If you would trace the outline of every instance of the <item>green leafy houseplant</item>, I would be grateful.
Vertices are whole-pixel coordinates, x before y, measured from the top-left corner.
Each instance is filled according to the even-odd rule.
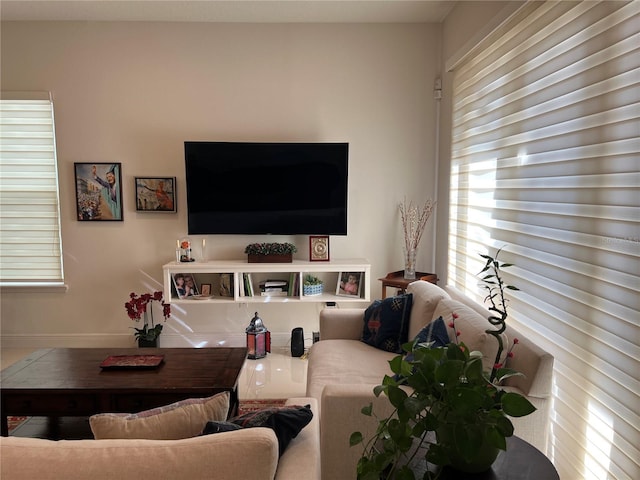
[[[304,285],[306,286],[310,286],[321,285],[324,283],[318,277],[311,275],[305,275],[304,280]]]
[[[506,438],[513,435],[514,429],[509,417],[521,417],[531,413],[536,409],[526,398],[517,393],[504,391],[500,386],[502,381],[520,373],[501,366],[503,347],[500,335],[506,327],[507,309],[504,290],[518,288],[506,285],[500,275],[500,269],[510,265],[497,261],[499,250],[495,258],[483,255],[487,263],[481,273],[483,285],[488,292],[487,299],[491,303],[489,323],[496,328],[485,331],[498,340],[499,346],[493,368],[489,373],[482,370],[482,352],[470,352],[463,342],[458,342],[454,313],[449,326],[454,329],[456,340],[442,347],[430,348],[431,344],[409,342],[402,347],[410,356],[397,355],[389,363],[394,376],[386,375],[381,384],[373,389],[376,396],[385,395],[394,409],[390,416],[378,420],[377,432],[366,443],[361,432],[354,432],[349,440],[352,446],[363,444],[364,450],[358,465],[358,479],[381,479],[414,480],[416,471],[424,472],[420,479],[437,479],[438,470],[428,469],[426,462],[439,466],[451,465],[455,468],[471,473],[487,470],[501,449],[506,450]],[[366,416],[375,416],[371,404],[361,410]],[[506,355],[511,357],[518,340],[514,340]]]
[[[165,321],[171,316],[171,306],[163,301],[163,291],[157,291],[152,294],[144,293],[139,296],[135,293],[130,293],[130,299],[125,305],[129,318],[137,322],[144,318],[143,328],[132,327],[135,331],[134,336],[137,341],[155,342],[163,330],[163,325],[159,323],[154,325],[152,301],[156,301],[161,304]]]

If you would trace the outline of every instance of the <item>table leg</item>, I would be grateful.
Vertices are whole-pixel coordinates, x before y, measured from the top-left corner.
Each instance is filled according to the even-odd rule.
[[[60,417],[47,417],[47,438],[51,440],[61,440],[61,434]]]

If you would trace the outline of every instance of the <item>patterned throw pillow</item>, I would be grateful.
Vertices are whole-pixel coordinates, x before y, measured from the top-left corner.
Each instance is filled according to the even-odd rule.
[[[433,348],[445,346],[449,343],[447,328],[442,317],[439,317],[422,328],[414,339],[414,342],[423,343],[428,343],[433,342],[430,348]],[[413,359],[413,353],[408,353],[406,357],[407,362]]]
[[[367,344],[382,350],[397,353],[401,353],[401,345],[407,342],[408,331],[410,315],[412,304],[412,294],[403,294],[381,300],[376,300],[365,310],[364,317],[364,326],[361,340]]]
[[[312,420],[313,416],[310,405],[302,406],[289,405],[291,406],[268,408],[245,414],[229,419],[229,422],[244,428],[259,427],[264,427],[271,428],[275,433],[278,440],[279,448],[279,455],[282,455],[292,439],[296,437],[301,430]]]
[[[211,397],[205,398],[193,398],[134,414],[103,413],[91,416],[89,422],[95,439],[133,439],[172,440],[195,437],[199,435],[207,421],[213,420],[222,421],[226,419],[229,411],[229,392],[223,392]]]

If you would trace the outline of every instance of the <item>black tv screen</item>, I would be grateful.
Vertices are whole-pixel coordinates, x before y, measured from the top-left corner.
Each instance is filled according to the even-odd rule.
[[[300,234],[347,235],[347,225],[348,143],[261,143],[239,142],[187,142],[185,147],[186,185],[189,234]]]

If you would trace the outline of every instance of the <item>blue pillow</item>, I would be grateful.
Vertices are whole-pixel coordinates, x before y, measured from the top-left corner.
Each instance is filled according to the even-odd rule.
[[[434,342],[431,348],[446,346],[449,342],[449,337],[447,332],[447,328],[441,315],[436,319],[421,329],[421,330],[416,336],[414,340],[420,343]]]
[[[447,332],[447,328],[441,315],[436,319],[421,329],[414,339],[414,344],[417,340],[418,343],[426,343],[433,342],[430,348],[435,348],[448,345],[450,342]],[[413,352],[408,352],[405,358],[406,361],[411,362],[414,358]],[[393,378],[397,381],[401,378],[396,374]]]
[[[409,319],[412,305],[412,294],[409,293],[374,301],[365,311],[364,316],[364,325],[361,340],[365,343],[379,349],[391,352],[398,353],[402,352],[401,345],[407,342],[408,336]]]

